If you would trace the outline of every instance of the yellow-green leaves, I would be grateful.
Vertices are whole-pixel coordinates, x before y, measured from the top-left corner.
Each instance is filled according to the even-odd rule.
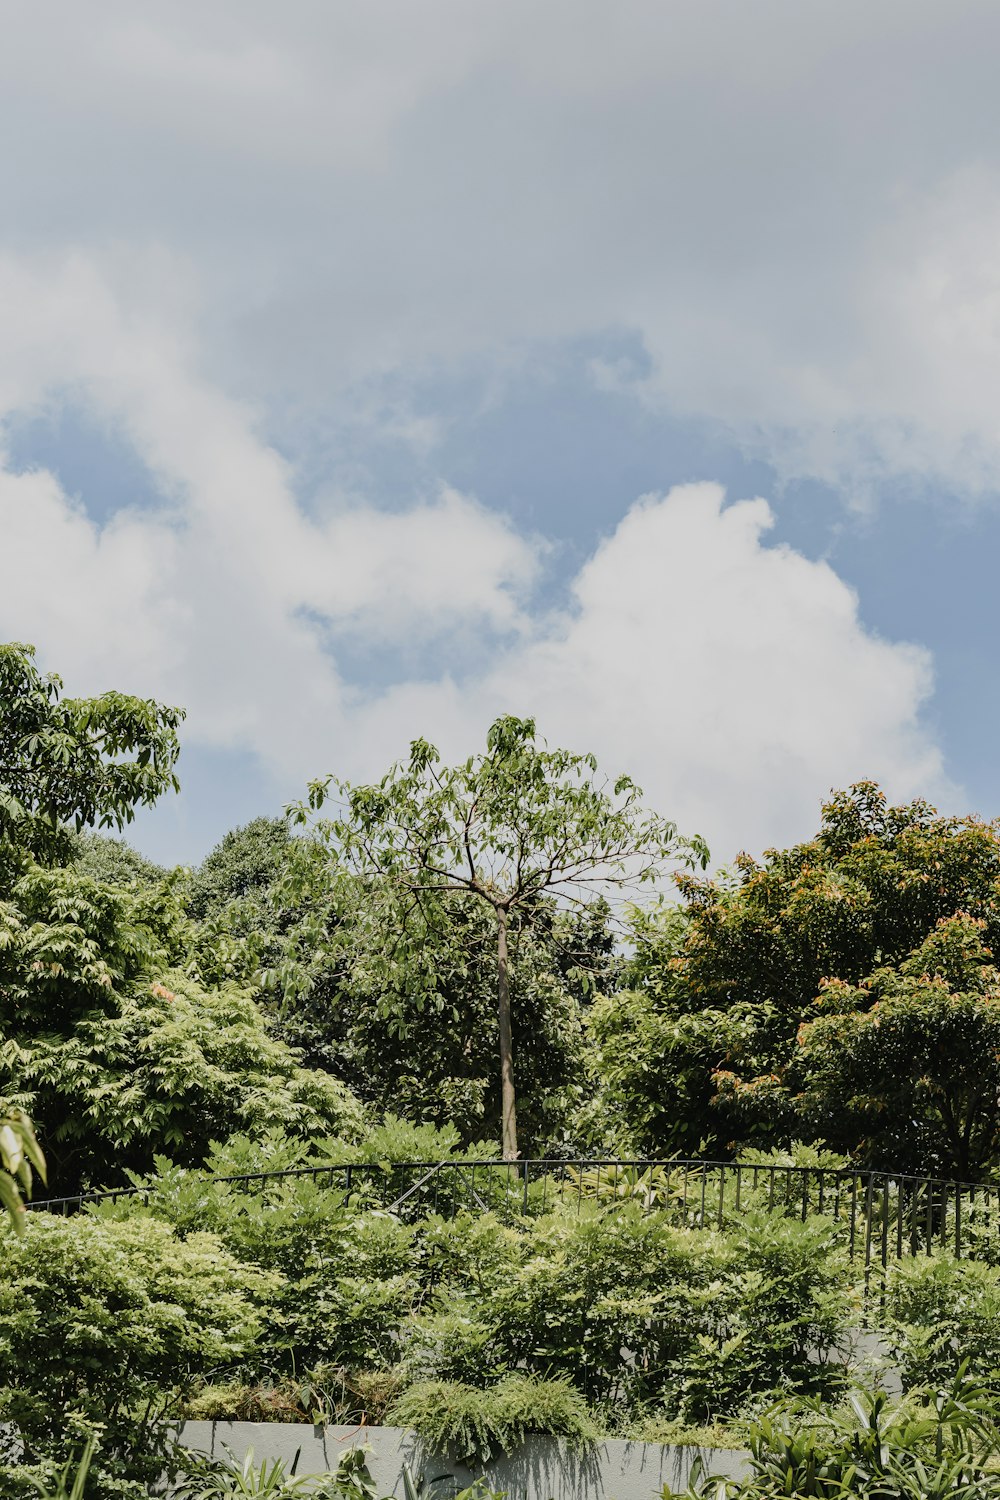
[[[6,1210],[15,1229],[20,1233],[24,1226],[24,1210],[22,1195],[31,1196],[34,1169],[45,1181],[45,1159],[39,1146],[30,1120],[21,1110],[13,1109],[0,1118],[0,1203]]]

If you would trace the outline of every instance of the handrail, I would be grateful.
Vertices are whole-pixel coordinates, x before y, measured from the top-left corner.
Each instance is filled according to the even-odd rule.
[[[580,1210],[585,1200],[635,1202],[646,1211],[661,1210],[689,1228],[733,1225],[753,1206],[802,1218],[821,1214],[841,1226],[850,1258],[864,1257],[865,1267],[942,1247],[972,1257],[1000,1231],[1000,1186],[867,1168],[802,1166],[773,1162],[682,1157],[625,1159],[609,1156],[559,1158],[551,1156],[510,1161],[469,1157],[392,1163],[353,1160],[221,1175],[184,1172],[184,1182],[198,1186],[255,1185],[301,1178],[323,1179],[349,1197],[397,1213],[489,1209],[522,1218],[573,1198]],[[29,1210],[67,1215],[96,1204],[125,1198],[154,1199],[159,1188],[156,1181],[82,1191],[70,1196],[30,1201]]]

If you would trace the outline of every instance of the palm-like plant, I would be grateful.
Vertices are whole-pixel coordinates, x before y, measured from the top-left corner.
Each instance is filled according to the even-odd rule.
[[[367,1468],[365,1448],[354,1448],[342,1455],[336,1470],[326,1473],[297,1476],[298,1451],[289,1470],[282,1459],[264,1460],[257,1464],[251,1447],[240,1462],[230,1452],[228,1460],[218,1460],[189,1455],[186,1475],[173,1490],[175,1500],[301,1500],[377,1500],[375,1488]]]
[[[816,1403],[789,1403],[758,1419],[750,1432],[752,1475],[742,1482],[706,1474],[697,1466],[686,1493],[687,1500],[845,1500],[1000,1500],[1000,1474],[994,1466],[1000,1451],[1000,1437],[993,1414],[996,1394],[969,1379],[964,1364],[948,1388],[916,1390],[894,1404],[884,1392],[853,1391],[844,1411],[826,1412]],[[680,1500],[667,1485],[662,1500]]]

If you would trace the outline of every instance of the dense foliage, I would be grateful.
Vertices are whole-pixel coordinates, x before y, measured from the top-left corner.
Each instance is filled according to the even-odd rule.
[[[35,667],[33,647],[9,643],[0,647],[0,882],[24,855],[46,863],[65,858],[72,846],[68,831],[93,825],[120,827],[132,818],[136,806],[152,804],[167,788],[177,788],[174,768],[179,750],[177,734],[182,712],[148,700],[111,692],[89,699],[61,698],[61,680],[53,675],[43,677]]]
[[[745,1481],[736,1481],[705,1474],[700,1463],[683,1497],[666,1485],[661,1500],[870,1500],[996,1500],[1000,1493],[1000,1424],[996,1421],[994,1392],[960,1372],[945,1385],[916,1388],[894,1403],[881,1388],[852,1390],[849,1401],[831,1410],[800,1401],[786,1402],[752,1422],[748,1436],[752,1473]]]
[[[169,1424],[179,1415],[403,1420],[431,1442],[480,1458],[533,1426],[583,1442],[600,1430],[655,1434],[714,1422],[751,1436],[757,1470],[746,1497],[788,1493],[847,1494],[877,1432],[889,1458],[857,1494],[910,1497],[934,1446],[953,1500],[983,1484],[984,1402],[955,1372],[966,1358],[976,1380],[1000,1380],[1000,1255],[985,1219],[966,1225],[976,1262],[954,1261],[940,1248],[860,1287],[838,1222],[747,1190],[742,1202],[689,1204],[666,1166],[605,1182],[582,1171],[573,1202],[553,1202],[544,1181],[456,1171],[457,1197],[441,1202],[437,1178],[400,1175],[407,1194],[379,1200],[370,1183],[394,1163],[482,1161],[517,1152],[736,1155],[982,1178],[1000,1164],[1000,829],[976,819],[943,818],[923,802],[895,808],[868,782],[831,797],[816,838],[706,879],[689,872],[705,850],[641,807],[632,782],[601,783],[592,758],[537,746],[531,720],[498,720],[482,755],[449,769],[421,739],[377,787],[345,787],[339,816],[318,819],[330,783],[315,783],[295,819],[263,818],[230,833],[196,870],[164,871],[98,828],[117,828],[174,782],[179,712],[136,698],[66,699],[23,647],[0,647],[0,1200],[15,1216],[0,1232],[0,1412],[27,1460],[0,1473],[0,1497],[21,1496],[95,1433],[87,1500],[141,1495],[169,1458]],[[892,1409],[875,1392],[843,1418],[861,1318],[873,1321],[909,1395]],[[53,1193],[130,1180],[142,1191],[64,1220],[18,1210],[40,1158],[33,1120]],[[690,868],[620,926],[606,896],[641,875],[661,875],[667,855]],[[925,1196],[938,1244],[950,1238],[949,1211]],[[351,1163],[351,1179],[301,1170]]]
[[[369,1204],[362,1175],[350,1196],[308,1175],[214,1181],[161,1161],[142,1195],[97,1206],[74,1220],[31,1218],[34,1255],[14,1245],[0,1309],[0,1410],[18,1422],[32,1456],[42,1465],[65,1451],[42,1419],[56,1404],[79,1413],[72,1430],[81,1436],[99,1420],[107,1424],[94,1479],[108,1496],[113,1475],[142,1479],[138,1454],[156,1451],[180,1402],[199,1418],[401,1422],[457,1457],[483,1457],[527,1430],[548,1430],[583,1441],[602,1431],[669,1435],[683,1425],[722,1424],[739,1443],[776,1398],[838,1406],[869,1358],[856,1340],[863,1314],[860,1269],[845,1255],[844,1224],[750,1198],[715,1231],[699,1225],[699,1207],[607,1194],[581,1182],[582,1195],[554,1205],[543,1183],[533,1184],[526,1215],[518,1192],[479,1179],[487,1204],[437,1213],[429,1186],[390,1212]],[[909,1391],[950,1382],[964,1360],[980,1382],[1000,1379],[1000,1269],[936,1253],[893,1266],[866,1310]],[[337,1157],[337,1141],[296,1146],[277,1133],[263,1143],[239,1138],[213,1151],[209,1166],[222,1177]],[[377,1162],[420,1146],[454,1153],[454,1135],[416,1141],[396,1122],[347,1153]],[[44,1333],[45,1359],[32,1361],[30,1330]]]
[[[280,1124],[294,1134],[347,1128],[361,1119],[353,1098],[330,1075],[302,1069],[286,1045],[269,1035],[252,993],[230,982],[204,983],[194,971],[184,945],[188,927],[176,882],[130,887],[100,884],[74,867],[50,869],[28,864],[0,909],[0,1078],[7,1097],[32,1115],[45,1147],[52,1191],[63,1192],[151,1162],[154,1152],[167,1149],[183,1162],[202,1161],[211,1142],[236,1130]]]
[[[166,1224],[149,1218],[108,1224],[85,1217],[66,1221],[40,1214],[32,1217],[28,1235],[3,1240],[3,1275],[0,1279],[0,1419],[14,1423],[23,1449],[22,1463],[11,1472],[0,1493],[31,1495],[29,1475],[50,1476],[65,1458],[67,1446],[94,1431],[101,1433],[100,1470],[106,1493],[146,1495],[146,1484],[158,1478],[169,1450],[167,1423],[178,1414],[178,1400],[192,1374],[241,1358],[253,1344],[258,1326],[257,1308],[274,1282],[249,1265],[239,1265],[216,1238],[199,1232],[179,1239]]]
[[[996,948],[1000,938],[1000,840],[996,826],[971,818],[942,818],[923,802],[892,808],[878,788],[864,782],[827,804],[818,836],[794,849],[768,852],[761,865],[744,857],[731,878],[681,879],[685,908],[642,920],[623,994],[609,997],[595,1013],[594,1033],[610,1105],[643,1151],[702,1146],[726,1154],[749,1142],[775,1145],[795,1139],[824,1140],[864,1164],[972,1178],[996,1164],[1000,1147]]]

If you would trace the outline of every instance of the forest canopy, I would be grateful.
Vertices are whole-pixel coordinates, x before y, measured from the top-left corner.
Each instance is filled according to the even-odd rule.
[[[322,777],[296,806],[231,831],[196,869],[163,871],[119,838],[134,809],[175,786],[180,711],[115,693],[80,701],[37,672],[30,647],[0,647],[0,1098],[34,1119],[56,1194],[150,1170],[157,1156],[196,1166],[230,1136],[357,1141],[386,1116],[453,1132],[459,1146],[485,1153],[665,1157],[821,1145],[862,1166],[973,1178],[990,1173],[1000,1160],[1000,840],[996,823],[942,816],[923,801],[895,807],[871,781],[831,794],[812,839],[708,875],[704,845],[646,806],[628,776],[606,779],[591,755],[548,747],[528,719],[497,720],[481,754],[451,768],[420,738],[379,783],[354,787]]]

